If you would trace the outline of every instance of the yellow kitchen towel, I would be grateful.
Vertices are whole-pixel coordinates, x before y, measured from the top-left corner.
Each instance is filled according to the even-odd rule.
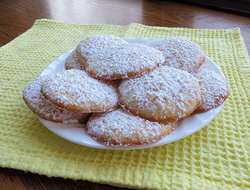
[[[0,166],[19,169],[49,176],[58,176],[66,178],[80,179],[119,186],[132,187],[142,189],[250,189],[250,79],[250,63],[248,54],[239,28],[234,29],[218,30],[174,28],[145,26],[133,23],[127,26],[120,26],[100,24],[96,25],[84,25],[63,23],[45,19],[36,20],[32,28],[6,45],[0,48]],[[121,37],[148,37],[153,38],[182,37],[192,40],[201,46],[207,56],[213,59],[220,67],[224,73],[230,87],[230,95],[219,115],[209,124],[197,132],[185,138],[169,144],[152,148],[137,150],[103,150],[90,148],[78,145],[63,139],[54,134],[44,127],[25,104],[22,98],[22,91],[27,84],[41,73],[48,64],[61,55],[75,48],[79,41],[85,37],[97,34],[111,34]]]

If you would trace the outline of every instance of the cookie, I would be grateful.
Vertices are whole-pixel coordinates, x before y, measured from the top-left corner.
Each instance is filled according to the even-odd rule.
[[[162,66],[147,74],[141,77],[127,80],[122,82],[118,88],[119,98],[119,104],[131,113],[152,121],[164,122],[167,121],[175,121],[186,117],[190,115],[197,107],[200,103],[201,97],[200,87],[195,77],[187,72],[180,70],[167,66]]]
[[[47,80],[42,84],[41,92],[44,96],[47,99],[57,106],[62,109],[71,111],[87,113],[94,112],[103,112],[112,110],[118,107],[117,103],[118,99],[117,89],[113,85],[99,81],[90,77],[86,72],[81,70],[71,69],[55,74]]]
[[[103,51],[105,48],[109,48],[115,45],[119,44],[123,44],[127,43],[126,41],[120,38],[113,35],[109,35],[99,34],[101,35],[96,35],[85,38],[79,42],[79,43],[76,48],[76,50],[79,60],[83,63],[85,63],[88,59],[90,57],[93,55],[95,55],[99,52]]]
[[[137,116],[132,115],[125,111],[121,108],[114,111],[106,113],[97,113],[93,114],[88,121],[87,126],[87,134],[99,142],[109,146],[128,146],[150,144],[158,141],[172,132],[176,128],[177,122],[170,122],[163,124],[156,122],[152,122],[144,119]]]
[[[183,38],[165,38],[167,39],[162,39],[149,41],[146,45],[153,47],[161,51],[162,51],[163,54],[165,58],[165,65],[169,66],[186,71],[190,73],[192,73],[196,72],[205,61],[205,55],[200,47],[200,46],[193,42]]]
[[[69,56],[67,58],[65,62],[65,66],[66,70],[73,69],[75,69],[84,70],[84,66],[80,60],[79,60],[77,55],[76,50],[73,50]]]
[[[225,101],[228,97],[230,93],[229,91],[229,87],[225,79],[220,75],[210,70],[202,69],[201,69],[195,74],[194,75],[200,84],[201,90],[201,102],[200,104],[195,111],[195,113],[199,113],[207,111],[216,107],[224,103]]]
[[[44,119],[49,120],[54,122],[65,123],[75,123],[83,121],[88,118],[89,114],[80,113],[62,110],[60,109],[44,98],[40,91],[41,91],[41,86],[44,81],[48,80],[51,76],[49,75],[44,75],[46,76],[41,76],[35,79],[28,84],[24,89],[23,94],[23,98],[26,104],[35,114]]]
[[[160,51],[150,47],[144,45],[132,43],[127,43],[125,44],[119,45],[104,49],[103,51],[89,58],[84,64],[85,70],[91,76],[98,79],[107,79],[111,80],[118,79],[124,79],[137,77],[145,74],[151,71],[160,65],[164,62],[164,57]]]

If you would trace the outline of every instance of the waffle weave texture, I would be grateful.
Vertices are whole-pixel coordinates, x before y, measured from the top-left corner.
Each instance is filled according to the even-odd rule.
[[[248,54],[239,28],[223,30],[189,29],[145,26],[133,23],[127,26],[103,25],[85,25],[61,23],[51,20],[43,19],[36,21],[32,28],[0,49],[0,166],[19,169],[49,176],[58,176],[66,178],[80,179],[121,186],[145,189],[250,189],[250,184],[250,63]],[[147,149],[122,151],[118,150],[102,150],[85,147],[72,143],[57,136],[44,127],[25,104],[22,98],[22,92],[25,86],[42,72],[48,64],[61,55],[75,48],[79,41],[85,37],[97,34],[111,34],[121,37],[147,37],[152,38],[183,37],[193,41],[200,45],[204,51],[223,71],[230,87],[230,95],[219,115],[209,124],[194,134],[183,139],[166,145]]]

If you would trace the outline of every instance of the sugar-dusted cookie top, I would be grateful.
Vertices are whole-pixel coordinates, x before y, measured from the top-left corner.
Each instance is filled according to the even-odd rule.
[[[141,77],[127,80],[122,82],[118,88],[119,96],[119,101],[120,105],[130,112],[152,121],[157,121],[161,122],[170,121],[174,121],[188,116],[196,109],[200,102],[201,98],[200,86],[194,76],[184,71],[176,69],[172,67],[166,66],[162,66],[147,74]]]
[[[130,114],[121,108],[112,112],[102,113],[97,113],[93,114],[88,121],[87,126],[87,133],[96,140],[106,145],[113,146],[129,146],[147,144],[153,143],[161,139],[172,132],[176,126],[176,122],[170,122],[163,124],[156,122],[152,122],[136,116]]]
[[[84,70],[84,66],[82,62],[79,59],[77,55],[76,50],[73,50],[69,56],[67,58],[65,62],[65,66],[66,70],[73,69],[75,69]]]
[[[87,113],[92,112],[100,112],[109,111],[114,109],[119,105],[117,104],[118,96],[117,91],[115,87],[108,83],[101,82],[97,80],[92,78],[84,71],[73,69],[57,73],[52,76],[52,77],[45,81],[42,85],[41,91],[45,98],[58,106],[62,109],[78,112],[83,112]]]
[[[203,112],[207,111],[220,105],[224,103],[224,101],[228,98],[229,94],[229,87],[225,79],[220,75],[210,70],[204,69],[199,69],[199,71],[193,75],[197,78],[201,88],[201,103],[197,108],[195,111],[196,113]]]
[[[85,63],[87,59],[93,55],[97,54],[98,52],[102,51],[106,48],[109,48],[115,45],[128,43],[126,41],[120,38],[113,35],[99,34],[101,35],[96,35],[87,37],[80,41],[76,48],[76,50],[78,57],[82,63]]]
[[[119,45],[108,48],[106,48],[102,51],[95,55],[89,58],[85,63],[85,69],[92,77],[100,79],[122,79],[138,77],[151,71],[160,65],[164,62],[164,57],[160,51],[150,47],[144,45],[132,43],[127,43],[125,44]]]
[[[51,76],[52,75],[44,75],[46,76],[42,76],[38,77],[29,83],[24,89],[23,94],[23,98],[28,107],[37,115],[42,118],[45,119],[56,122],[69,123],[75,123],[83,121],[90,115],[88,114],[80,113],[69,111],[62,110],[60,109],[44,98],[40,91],[41,91],[41,86],[44,81],[48,80]]]
[[[183,38],[168,38],[164,39],[158,39],[150,41],[145,44],[151,47],[153,47],[161,51],[162,51],[163,54],[165,58],[165,65],[169,66],[186,71],[190,73],[192,73],[196,72],[199,68],[205,61],[205,56],[200,46],[193,42]]]

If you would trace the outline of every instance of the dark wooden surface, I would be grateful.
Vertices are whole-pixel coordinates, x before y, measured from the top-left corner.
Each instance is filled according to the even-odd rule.
[[[171,1],[147,0],[88,0],[71,1],[73,0],[0,0],[0,46],[6,44],[31,27],[36,19],[45,18],[66,22],[85,24],[100,24],[98,23],[121,25],[127,25],[132,22],[155,26],[196,28],[207,29],[226,29],[238,27],[240,28],[250,55],[250,18],[246,16],[242,16],[238,14],[210,9],[203,7],[194,6],[190,4],[183,4]],[[55,178],[51,178],[28,172],[19,171],[14,169],[0,168],[0,189],[37,190],[49,189],[53,190],[60,189],[76,190],[74,189],[91,190],[100,190],[104,189],[115,190],[121,188],[98,184],[79,180],[75,181],[70,179]]]

